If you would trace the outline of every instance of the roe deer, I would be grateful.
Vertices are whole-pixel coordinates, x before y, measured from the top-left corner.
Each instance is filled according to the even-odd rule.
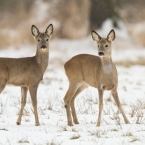
[[[24,107],[26,103],[27,91],[29,90],[31,98],[34,111],[35,120],[35,124],[36,126],[40,125],[38,117],[37,108],[37,89],[40,82],[43,78],[43,75],[46,69],[48,64],[49,50],[49,40],[53,31],[53,25],[51,24],[45,29],[47,30],[43,33],[39,32],[38,28],[34,25],[32,25],[31,30],[31,31],[34,36],[35,41],[37,49],[36,54],[36,55],[32,57],[20,58],[0,58],[0,93],[2,92],[6,85],[10,85],[19,86],[21,87],[21,97],[22,95],[21,102],[21,107],[19,115],[16,123],[19,125],[21,124],[21,119],[23,112]]]
[[[75,56],[65,63],[64,68],[69,81],[69,87],[67,92],[64,98],[65,108],[66,108],[67,120],[69,126],[73,125],[72,121],[72,117],[75,124],[79,124],[76,113],[74,103],[74,101],[77,95],[90,85],[96,88],[98,88],[99,102],[99,112],[98,117],[97,126],[100,126],[102,110],[103,106],[103,92],[106,90],[111,90],[112,94],[113,97],[115,101],[123,116],[125,123],[129,123],[129,122],[123,110],[119,100],[117,92],[118,80],[118,76],[116,68],[112,61],[111,56],[111,48],[112,42],[115,38],[115,34],[114,30],[111,30],[107,37],[108,38],[103,38],[98,35],[95,31],[92,31],[92,38],[97,42],[98,46],[98,53],[99,57],[97,56],[87,54],[83,54],[77,55]],[[71,114],[72,112],[72,116],[71,118]]]

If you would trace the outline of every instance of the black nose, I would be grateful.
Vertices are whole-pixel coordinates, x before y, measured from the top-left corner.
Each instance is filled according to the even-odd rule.
[[[97,53],[100,55],[98,56],[103,56],[105,54],[102,52]]]
[[[42,45],[41,48],[43,49],[48,48],[44,45]]]

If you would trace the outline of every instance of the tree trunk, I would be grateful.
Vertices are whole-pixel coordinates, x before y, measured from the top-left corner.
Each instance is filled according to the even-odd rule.
[[[102,23],[108,18],[112,19],[112,20],[114,27],[118,27],[118,22],[117,22],[119,18],[119,15],[115,7],[115,5],[114,0],[91,0],[91,7],[90,18],[91,28],[94,29],[101,27]]]
[[[59,4],[59,8],[58,13],[59,11],[59,16],[58,18],[60,22],[60,37],[64,38],[75,39],[83,37],[87,35],[89,31],[90,25],[89,19],[90,7],[90,1],[88,0],[60,0]]]

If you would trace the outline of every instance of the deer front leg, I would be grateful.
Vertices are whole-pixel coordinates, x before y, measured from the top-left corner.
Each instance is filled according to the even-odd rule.
[[[112,91],[112,95],[115,101],[117,106],[121,112],[123,117],[126,124],[130,124],[130,123],[125,114],[122,108],[122,106],[119,99],[118,95],[117,90],[115,87]]]
[[[102,89],[98,89],[99,101],[99,112],[98,117],[97,126],[100,126],[101,121],[101,117],[103,106],[103,92],[104,92]]]
[[[29,90],[25,87],[21,87],[21,97],[22,95],[21,102],[21,107],[20,111],[16,124],[19,125],[21,124],[21,120],[23,112],[24,107],[25,107],[27,95],[27,90]]]
[[[40,125],[38,117],[37,108],[37,90],[38,86],[34,86],[36,87],[31,87],[29,90],[31,98],[34,111],[35,121],[35,125],[38,126]]]

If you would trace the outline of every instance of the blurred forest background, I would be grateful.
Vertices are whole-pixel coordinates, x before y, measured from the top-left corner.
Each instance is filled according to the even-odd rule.
[[[119,29],[118,21],[122,21],[126,27],[129,34],[133,39],[137,43],[145,47],[145,0],[0,0],[0,49],[6,48],[11,45],[17,47],[21,44],[28,43],[34,43],[33,38],[31,34],[31,25],[34,24],[41,30],[39,31],[44,31],[48,24],[52,23],[54,26],[54,31],[53,38],[77,39],[89,36],[92,29],[98,30],[97,29],[101,28],[102,24],[105,20],[109,18],[112,20],[113,26]]]

